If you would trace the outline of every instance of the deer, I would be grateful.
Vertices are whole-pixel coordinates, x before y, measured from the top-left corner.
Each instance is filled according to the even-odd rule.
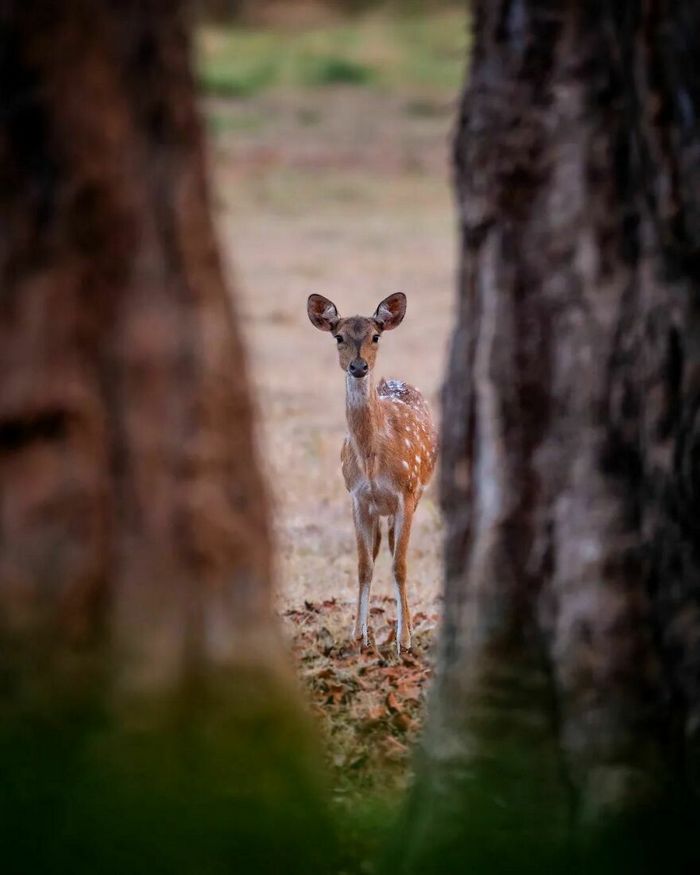
[[[369,633],[369,604],[374,565],[381,543],[380,519],[386,516],[396,604],[396,646],[398,654],[412,646],[412,626],[406,589],[407,553],[414,513],[435,468],[437,453],[437,433],[428,404],[418,389],[402,381],[382,379],[375,383],[375,366],[382,334],[400,326],[406,313],[406,295],[395,292],[382,300],[371,317],[341,317],[334,303],[322,295],[310,294],[307,304],[308,317],[315,328],[331,333],[335,341],[340,368],[345,372],[347,434],[341,448],[341,466],[346,488],[351,497],[358,559],[358,601],[353,637],[367,648]]]

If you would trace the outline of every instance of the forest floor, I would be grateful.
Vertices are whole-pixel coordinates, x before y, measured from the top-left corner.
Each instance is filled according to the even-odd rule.
[[[347,840],[370,852],[381,840],[376,824],[387,830],[411,776],[411,747],[420,732],[440,613],[442,529],[435,481],[425,494],[416,517],[409,552],[409,597],[416,631],[413,652],[399,659],[391,642],[395,614],[386,537],[375,570],[370,611],[376,645],[361,653],[351,638],[357,594],[355,548],[350,506],[340,473],[339,452],[345,430],[344,385],[332,339],[311,327],[304,308],[310,291],[332,297],[342,314],[371,314],[381,298],[398,289],[408,294],[408,312],[403,326],[383,339],[377,374],[408,381],[422,389],[437,416],[453,306],[456,219],[450,192],[449,140],[455,117],[457,86],[377,87],[360,82],[310,87],[271,88],[243,97],[208,96],[203,103],[211,134],[212,178],[220,236],[237,293],[236,304],[244,330],[259,407],[259,448],[274,505],[278,589],[277,605],[299,676],[322,727],[334,797],[347,821]]]

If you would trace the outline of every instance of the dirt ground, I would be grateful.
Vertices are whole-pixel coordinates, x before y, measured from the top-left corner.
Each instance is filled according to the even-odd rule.
[[[437,415],[452,312],[455,256],[455,219],[449,185],[449,140],[455,107],[439,99],[338,87],[303,94],[261,95],[249,100],[211,101],[205,107],[216,128],[212,138],[213,180],[221,239],[234,279],[260,410],[260,454],[273,498],[278,565],[278,607],[300,674],[329,737],[329,760],[336,769],[335,792],[340,799],[361,785],[378,792],[406,785],[408,750],[420,727],[426,682],[430,678],[435,629],[440,607],[442,529],[435,483],[426,491],[416,517],[409,552],[409,597],[417,632],[414,654],[398,662],[392,647],[361,653],[349,642],[357,595],[355,546],[349,500],[340,473],[339,452],[345,430],[343,374],[337,364],[333,339],[310,326],[305,309],[307,294],[317,291],[335,300],[341,313],[370,315],[381,298],[400,289],[408,298],[407,318],[399,329],[383,337],[376,375],[407,380],[422,389]],[[372,593],[372,618],[378,643],[390,637],[395,613],[386,538],[375,571]]]

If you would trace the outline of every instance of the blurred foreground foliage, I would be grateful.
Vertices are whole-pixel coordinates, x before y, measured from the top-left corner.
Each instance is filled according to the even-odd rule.
[[[299,873],[335,871],[333,830],[328,811],[319,802],[323,792],[310,775],[319,775],[319,761],[307,721],[299,719],[298,705],[285,686],[252,669],[242,669],[234,683],[212,684],[207,693],[182,691],[168,700],[133,702],[117,710],[97,704],[97,697],[81,702],[65,698],[19,721],[7,720],[0,723],[0,761],[3,765],[0,816],[4,873],[120,873],[197,873]]]

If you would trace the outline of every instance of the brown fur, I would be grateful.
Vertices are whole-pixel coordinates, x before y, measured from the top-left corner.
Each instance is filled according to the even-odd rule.
[[[342,470],[347,490],[352,493],[364,475],[373,482],[378,476],[385,476],[408,495],[415,496],[416,503],[433,474],[437,450],[437,435],[428,406],[419,390],[406,384],[399,384],[401,389],[392,391],[391,385],[382,379],[376,389],[371,389],[367,407],[346,406],[346,414],[349,431],[341,451]]]
[[[417,389],[401,382],[381,380],[375,388],[373,373],[381,332],[397,327],[403,319],[406,304],[404,295],[392,295],[382,301],[372,317],[341,318],[334,304],[321,296],[312,294],[308,303],[309,318],[318,329],[332,332],[336,340],[340,366],[347,375],[346,411],[348,432],[341,451],[342,470],[347,490],[353,496],[353,516],[357,539],[359,593],[355,637],[366,640],[369,593],[374,563],[380,544],[380,516],[389,517],[389,545],[393,558],[393,569],[397,595],[397,647],[411,648],[410,619],[406,589],[406,555],[413,515],[423,491],[434,470],[437,451],[437,435],[427,403]],[[349,367],[359,361],[368,363],[368,375],[356,380]]]

